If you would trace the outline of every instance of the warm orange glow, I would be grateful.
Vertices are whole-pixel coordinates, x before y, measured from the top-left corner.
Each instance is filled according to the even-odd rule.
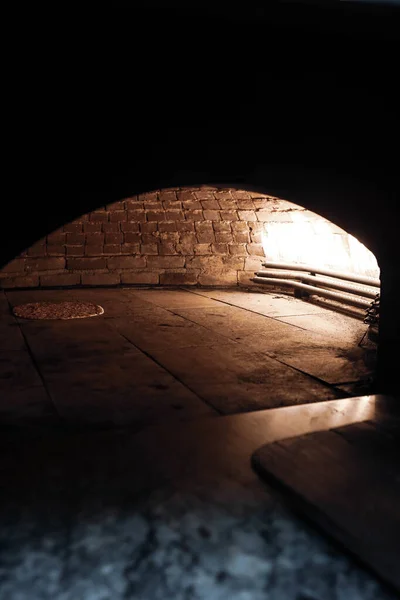
[[[379,278],[379,266],[373,253],[369,250],[353,236],[340,229],[321,217],[310,220],[300,212],[294,210],[291,215],[292,222],[271,222],[265,223],[265,230],[262,236],[262,242],[265,255],[268,260],[312,265],[318,267],[324,267]]]

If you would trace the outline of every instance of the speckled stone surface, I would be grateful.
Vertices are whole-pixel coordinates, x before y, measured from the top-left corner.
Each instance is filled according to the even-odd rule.
[[[226,451],[232,465],[217,456],[214,465],[207,460],[203,463],[194,443],[188,444],[173,431],[171,435],[179,464],[167,456],[173,452],[160,444],[166,440],[157,432],[144,434],[140,443],[129,436],[95,436],[95,442],[78,437],[73,444],[68,436],[62,441],[40,439],[10,444],[8,459],[2,458],[2,491],[0,503],[0,600],[168,600],[394,600],[395,596],[366,571],[312,528],[290,512],[273,490],[266,487],[251,470],[247,456],[239,466],[227,442]]]
[[[28,514],[2,531],[2,561],[0,598],[43,600],[58,598],[63,600],[160,599],[266,600],[374,600],[395,598],[373,579],[325,541],[273,501],[261,508],[249,491],[221,482],[222,490],[212,499],[202,497],[202,491],[187,493],[163,489],[153,493],[148,500],[135,510],[113,508],[96,514],[78,514],[70,530],[48,518],[46,523],[37,523]],[[236,501],[226,504],[226,485]]]

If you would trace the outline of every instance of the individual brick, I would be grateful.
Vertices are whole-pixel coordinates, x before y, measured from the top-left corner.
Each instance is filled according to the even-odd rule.
[[[206,189],[203,188],[199,190],[194,192],[194,196],[199,200],[203,201],[204,200],[210,200],[214,199],[214,188]]]
[[[182,221],[184,218],[184,214],[182,210],[172,209],[166,211],[165,216],[166,220],[169,221]]]
[[[199,232],[197,235],[197,239],[200,244],[209,244],[215,242],[215,238],[214,231],[212,230],[208,232]]]
[[[234,234],[240,232],[247,232],[249,231],[249,227],[252,227],[252,224],[248,224],[247,222],[243,221],[236,221],[231,223],[231,228]]]
[[[26,263],[26,260],[23,258],[16,258],[8,263],[7,265],[2,268],[0,272],[3,273],[20,273],[24,272]]]
[[[209,254],[211,250],[210,245],[211,244],[195,244],[194,247],[194,254],[196,255],[200,255]]]
[[[244,266],[245,258],[244,256],[228,255],[226,256],[222,256],[222,261],[225,270],[236,270],[236,271],[240,270],[244,270]]]
[[[145,272],[138,272],[134,273],[130,272],[121,272],[121,284],[134,284],[155,285],[159,284],[159,274],[154,272],[143,271]]]
[[[111,223],[106,223],[102,224],[102,231],[105,233],[120,233],[120,223],[112,222],[114,223],[109,222]]]
[[[96,232],[94,233],[89,233],[85,234],[85,239],[86,245],[91,245],[100,246],[104,244],[105,237],[105,233],[100,233]]]
[[[228,245],[223,243],[216,243],[211,245],[211,249],[212,253],[217,254],[225,255],[228,251]]]
[[[187,257],[185,262],[186,268],[194,269],[198,269],[209,272],[213,271],[217,271],[219,272],[225,268],[224,257],[215,255],[199,255]]]
[[[226,211],[228,210],[221,210],[221,212],[220,214],[223,221],[237,221],[239,217],[237,211],[232,210]]]
[[[232,194],[230,190],[217,190],[214,194],[216,199],[219,201],[227,201],[232,202],[233,198]]]
[[[99,222],[101,223],[108,222],[108,212],[94,212],[90,213],[89,218],[90,222]]]
[[[177,251],[185,255],[189,255],[194,253],[194,246],[197,242],[197,239],[194,233],[186,233],[180,235],[180,239],[177,245]]]
[[[165,269],[172,268],[170,269],[183,268],[185,261],[184,257],[178,256],[147,256],[147,264],[149,268],[158,268]]]
[[[140,244],[138,243],[136,244],[122,244],[121,247],[121,254],[130,254],[128,255],[136,254],[140,254]]]
[[[144,210],[128,210],[128,221],[141,222],[147,221],[146,220],[146,214]]]
[[[184,211],[196,210],[200,210],[202,209],[200,201],[196,200],[187,200],[182,202]]]
[[[82,223],[78,223],[72,222],[74,223],[69,223],[64,225],[63,229],[65,233],[81,233],[83,230],[83,225]]]
[[[244,266],[244,270],[248,271],[252,271],[253,273],[262,269],[262,260],[259,259],[261,258],[257,258],[254,256],[249,256],[245,258]]]
[[[158,254],[161,255],[175,255],[176,253],[176,247],[174,243],[170,242],[163,242],[158,245]]]
[[[214,198],[215,199],[206,200],[202,200],[201,203],[203,210],[219,210],[220,208],[218,201]]]
[[[82,285],[93,286],[109,286],[116,285],[120,284],[121,279],[119,273],[109,273],[87,274],[83,273],[81,277]]]
[[[26,259],[25,269],[30,272],[34,271],[57,270],[65,268],[65,259],[62,257],[45,257],[41,258],[30,258]]]
[[[265,198],[254,198],[253,201],[254,208],[257,210],[261,209],[262,210],[267,210],[271,211],[272,210],[274,206],[278,206],[278,203],[270,200],[271,199]]]
[[[106,259],[102,257],[94,258],[84,257],[86,258],[72,258],[67,260],[67,270],[92,270],[105,269],[107,265],[106,263]]]
[[[250,238],[249,233],[248,231],[239,232],[241,231],[233,233],[233,237],[234,243],[245,244],[250,242]]]
[[[127,232],[125,233],[124,234],[124,243],[134,244],[136,243],[140,243],[141,241],[141,235],[138,233]]]
[[[70,273],[66,273],[64,274],[42,275],[40,277],[40,286],[47,287],[58,287],[79,285],[81,281],[81,277],[80,274]]]
[[[176,191],[174,190],[161,190],[159,193],[159,200],[167,205],[172,203],[173,204],[178,201],[180,200]]]
[[[203,210],[186,210],[185,215],[186,220],[191,221],[200,221],[204,220],[203,214]]]
[[[160,285],[196,285],[198,281],[198,276],[197,272],[180,272],[166,271],[160,274]]]
[[[242,199],[251,199],[251,193],[245,190],[234,190],[232,193],[233,197],[237,200]]]
[[[102,230],[102,223],[98,222],[89,222],[83,224],[83,231],[86,233],[100,233]]]
[[[195,222],[193,221],[180,221],[182,222],[177,222],[175,223],[176,227],[177,232],[193,232],[195,227]]]
[[[158,228],[160,232],[172,232],[177,230],[177,222],[175,221],[164,221],[158,223]]]
[[[64,256],[66,252],[65,250],[65,246],[61,245],[48,245],[47,248],[47,255],[50,256]]]
[[[246,244],[229,244],[228,247],[230,255],[247,256]]]
[[[120,254],[121,252],[121,244],[105,244],[103,248],[103,253],[106,255],[111,255]]]
[[[83,233],[67,233],[66,236],[66,243],[69,245],[77,245],[84,244],[85,242],[85,234]]]
[[[205,286],[228,286],[237,285],[237,274],[236,270],[231,272],[211,273],[203,273],[199,275],[198,280],[199,284]]]
[[[138,196],[133,196],[125,199],[125,206],[127,210],[143,209],[143,201],[139,200]]]
[[[231,232],[231,224],[228,222],[222,221],[220,222],[213,222],[212,225],[215,232]]]
[[[67,245],[66,247],[65,245],[66,255],[69,256],[84,256],[84,252],[85,248],[84,245]]]
[[[251,287],[256,285],[252,280],[255,276],[253,272],[249,271],[239,271],[237,272],[238,278],[238,284],[241,286]]]
[[[186,189],[187,190],[182,190],[177,192],[177,198],[179,201],[186,202],[196,201],[196,199],[193,191]],[[199,207],[201,207],[200,203],[199,202]]]
[[[46,248],[45,244],[37,243],[33,245],[27,250],[27,255],[31,257],[35,257],[46,256]]]
[[[196,221],[195,224],[195,229],[197,234],[200,233],[211,233],[214,231],[213,224],[211,221]]]
[[[87,245],[85,246],[85,250],[84,252],[85,256],[93,257],[94,256],[101,256],[104,252],[104,247],[101,245]]]
[[[229,232],[215,232],[215,241],[218,243],[231,243],[233,242],[233,238],[231,233]]]
[[[269,210],[263,210],[257,210],[256,212],[257,220],[261,223],[266,223],[270,221],[274,221],[274,219],[273,215],[279,213],[273,213]],[[276,220],[279,221],[281,217],[277,217]]]
[[[231,199],[228,200],[220,199],[218,201],[221,210],[226,210],[228,211],[237,210],[237,204],[235,200]]]
[[[22,275],[24,276],[19,276],[7,278],[0,278],[0,288],[6,289],[15,288],[30,288],[39,286],[39,275]]]
[[[123,243],[124,239],[124,237],[122,233],[106,233],[105,236],[105,244],[119,244]]]
[[[140,247],[140,253],[147,256],[154,255],[158,255],[158,244],[156,243],[148,243],[146,244],[141,244]]]
[[[257,221],[256,213],[254,211],[250,210],[239,210],[238,213],[239,219],[243,221]]]
[[[159,192],[157,191],[153,191],[151,192],[146,192],[138,195],[137,199],[141,202],[157,202],[159,198]]]
[[[237,199],[236,201],[238,209],[241,210],[253,210],[254,208],[254,204],[252,200],[250,199]]]
[[[56,232],[49,234],[47,237],[47,243],[53,245],[61,245],[65,243],[66,239],[66,233],[54,233]]]
[[[150,221],[161,221],[166,220],[166,215],[165,211],[146,211],[147,220]]]
[[[150,244],[157,243],[159,238],[159,234],[158,233],[155,233],[151,234],[142,234],[141,237],[141,242],[144,244]]]
[[[249,255],[254,255],[258,256],[265,257],[264,250],[262,244],[247,244],[247,248]]]
[[[162,232],[164,233],[160,233],[160,240],[163,242],[167,242],[176,243],[178,242],[180,238],[180,234],[177,232]]]
[[[107,258],[107,265],[110,270],[125,269],[138,269],[146,267],[146,258],[143,256],[118,256],[118,257]]]
[[[261,231],[257,231],[257,232],[252,231],[250,236],[251,240],[251,244],[252,243],[260,244],[262,241],[262,233]]]
[[[216,221],[220,221],[221,219],[221,215],[219,210],[204,210],[203,212],[204,218],[205,220]]]
[[[125,207],[125,202],[123,201],[117,201],[110,204],[106,205],[106,210],[112,212],[117,212],[124,211]]]
[[[140,229],[141,233],[145,233],[147,234],[151,233],[156,232],[158,227],[158,223],[154,221],[155,222],[144,222],[140,223]]]
[[[139,232],[140,223],[138,222],[121,222],[120,225],[122,232],[127,232],[131,233],[135,232]]]

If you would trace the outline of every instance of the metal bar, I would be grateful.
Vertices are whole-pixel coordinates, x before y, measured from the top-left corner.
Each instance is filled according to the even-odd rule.
[[[301,271],[309,273],[316,273],[349,281],[374,287],[380,287],[380,280],[371,277],[355,275],[312,266],[287,263],[268,262],[270,261],[261,263],[264,267],[284,270]]]
[[[365,299],[352,296],[338,292],[327,290],[298,282],[293,280],[261,277],[257,276],[251,279],[253,282],[263,284],[268,284],[291,287],[303,290],[307,292],[311,295],[316,295],[329,298],[343,302],[347,304],[366,309],[371,306],[371,302]]]
[[[261,271],[256,273],[257,277],[272,278],[288,279],[299,280],[304,283],[307,282],[313,285],[320,286],[343,291],[368,298],[374,299],[377,294],[377,290],[368,289],[338,281],[318,277],[306,274],[291,273],[285,272],[279,274],[275,271],[269,270],[271,271]]]

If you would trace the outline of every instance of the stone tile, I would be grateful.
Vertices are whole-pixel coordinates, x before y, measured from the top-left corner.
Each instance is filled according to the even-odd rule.
[[[10,351],[0,350],[0,389],[5,398],[7,393],[15,390],[22,391],[26,389],[42,385],[42,382],[27,350],[22,350]]]
[[[213,307],[209,307],[190,309],[175,309],[176,313],[209,329],[233,340],[243,340],[244,337],[254,334],[260,334],[264,333],[272,338],[276,335],[285,336],[289,338],[293,330],[296,331],[296,327],[284,324],[272,318],[243,309],[218,303]]]
[[[195,391],[198,396],[204,399],[224,414],[302,403],[313,402],[319,400],[337,398],[340,394],[333,389],[271,358],[259,353],[246,351],[238,344],[231,343],[220,346],[178,349],[173,353],[156,351],[154,355],[158,362]]]
[[[246,292],[238,290],[196,290],[196,294],[235,306],[256,312],[268,316],[276,317],[285,316],[311,314],[325,314],[325,309],[323,308],[293,297],[277,293]]]
[[[283,506],[273,489],[260,480],[251,468],[250,457],[262,444],[295,435],[370,418],[374,410],[369,399],[351,399],[272,411],[202,420],[196,423],[159,426],[135,435],[131,432],[61,435],[0,437],[0,454],[3,489],[0,498],[0,537],[3,565],[1,596],[8,599],[73,600],[90,597],[118,600],[134,597],[185,600],[189,591],[194,597],[238,600],[250,595],[252,600],[264,600],[267,581],[270,597],[294,600],[300,593],[326,599],[335,597],[365,600],[394,600],[396,595],[387,590],[376,578]]]
[[[348,316],[325,310],[323,313],[311,315],[283,316],[277,317],[280,321],[301,327],[310,331],[327,336],[327,339],[335,338],[337,340],[346,340],[356,345],[358,344],[368,327],[360,320],[352,318]]]
[[[313,348],[315,349],[298,352],[294,350],[285,352],[274,353],[274,355],[286,364],[295,367],[308,374],[316,377],[330,384],[334,384],[367,378],[373,375],[375,364],[375,354],[367,353],[363,350],[359,348],[350,349],[330,348]]]
[[[196,394],[170,376],[156,377],[145,385],[141,380],[137,384],[130,382],[130,386],[91,386],[89,380],[85,385],[81,380],[79,383],[72,379],[68,390],[63,389],[50,382],[50,389],[58,410],[63,420],[70,424],[81,426],[99,425],[107,427],[128,427],[137,430],[160,423],[192,420],[218,414],[204,402],[200,400]]]
[[[23,351],[27,348],[23,337],[18,323],[16,319],[12,315],[8,318],[0,319],[0,352],[7,351]]]
[[[177,315],[175,315],[167,311],[163,314],[154,314],[149,312],[148,317],[141,314],[134,317],[120,318],[111,320],[113,327],[142,350],[150,353],[154,350],[169,350],[177,348],[208,346],[211,344],[222,344],[226,343],[226,339],[218,332],[214,332]]]
[[[283,368],[278,371],[274,370],[273,377],[264,376],[264,379],[256,370],[253,377],[248,375],[244,376],[241,382],[240,373],[236,382],[210,383],[196,383],[194,388],[200,396],[222,414],[237,414],[243,412],[262,410],[317,402],[336,399],[341,395],[331,389],[311,381],[305,376],[293,370]]]
[[[52,402],[43,386],[30,388],[3,390],[0,401],[0,427],[6,424],[21,425],[25,425],[29,424],[41,426],[52,426],[59,425],[59,418]]]
[[[151,302],[159,306],[171,309],[178,308],[190,308],[208,306],[214,306],[216,305],[215,301],[201,295],[192,293],[188,291],[182,290],[136,290],[131,292],[139,298],[146,301]]]

